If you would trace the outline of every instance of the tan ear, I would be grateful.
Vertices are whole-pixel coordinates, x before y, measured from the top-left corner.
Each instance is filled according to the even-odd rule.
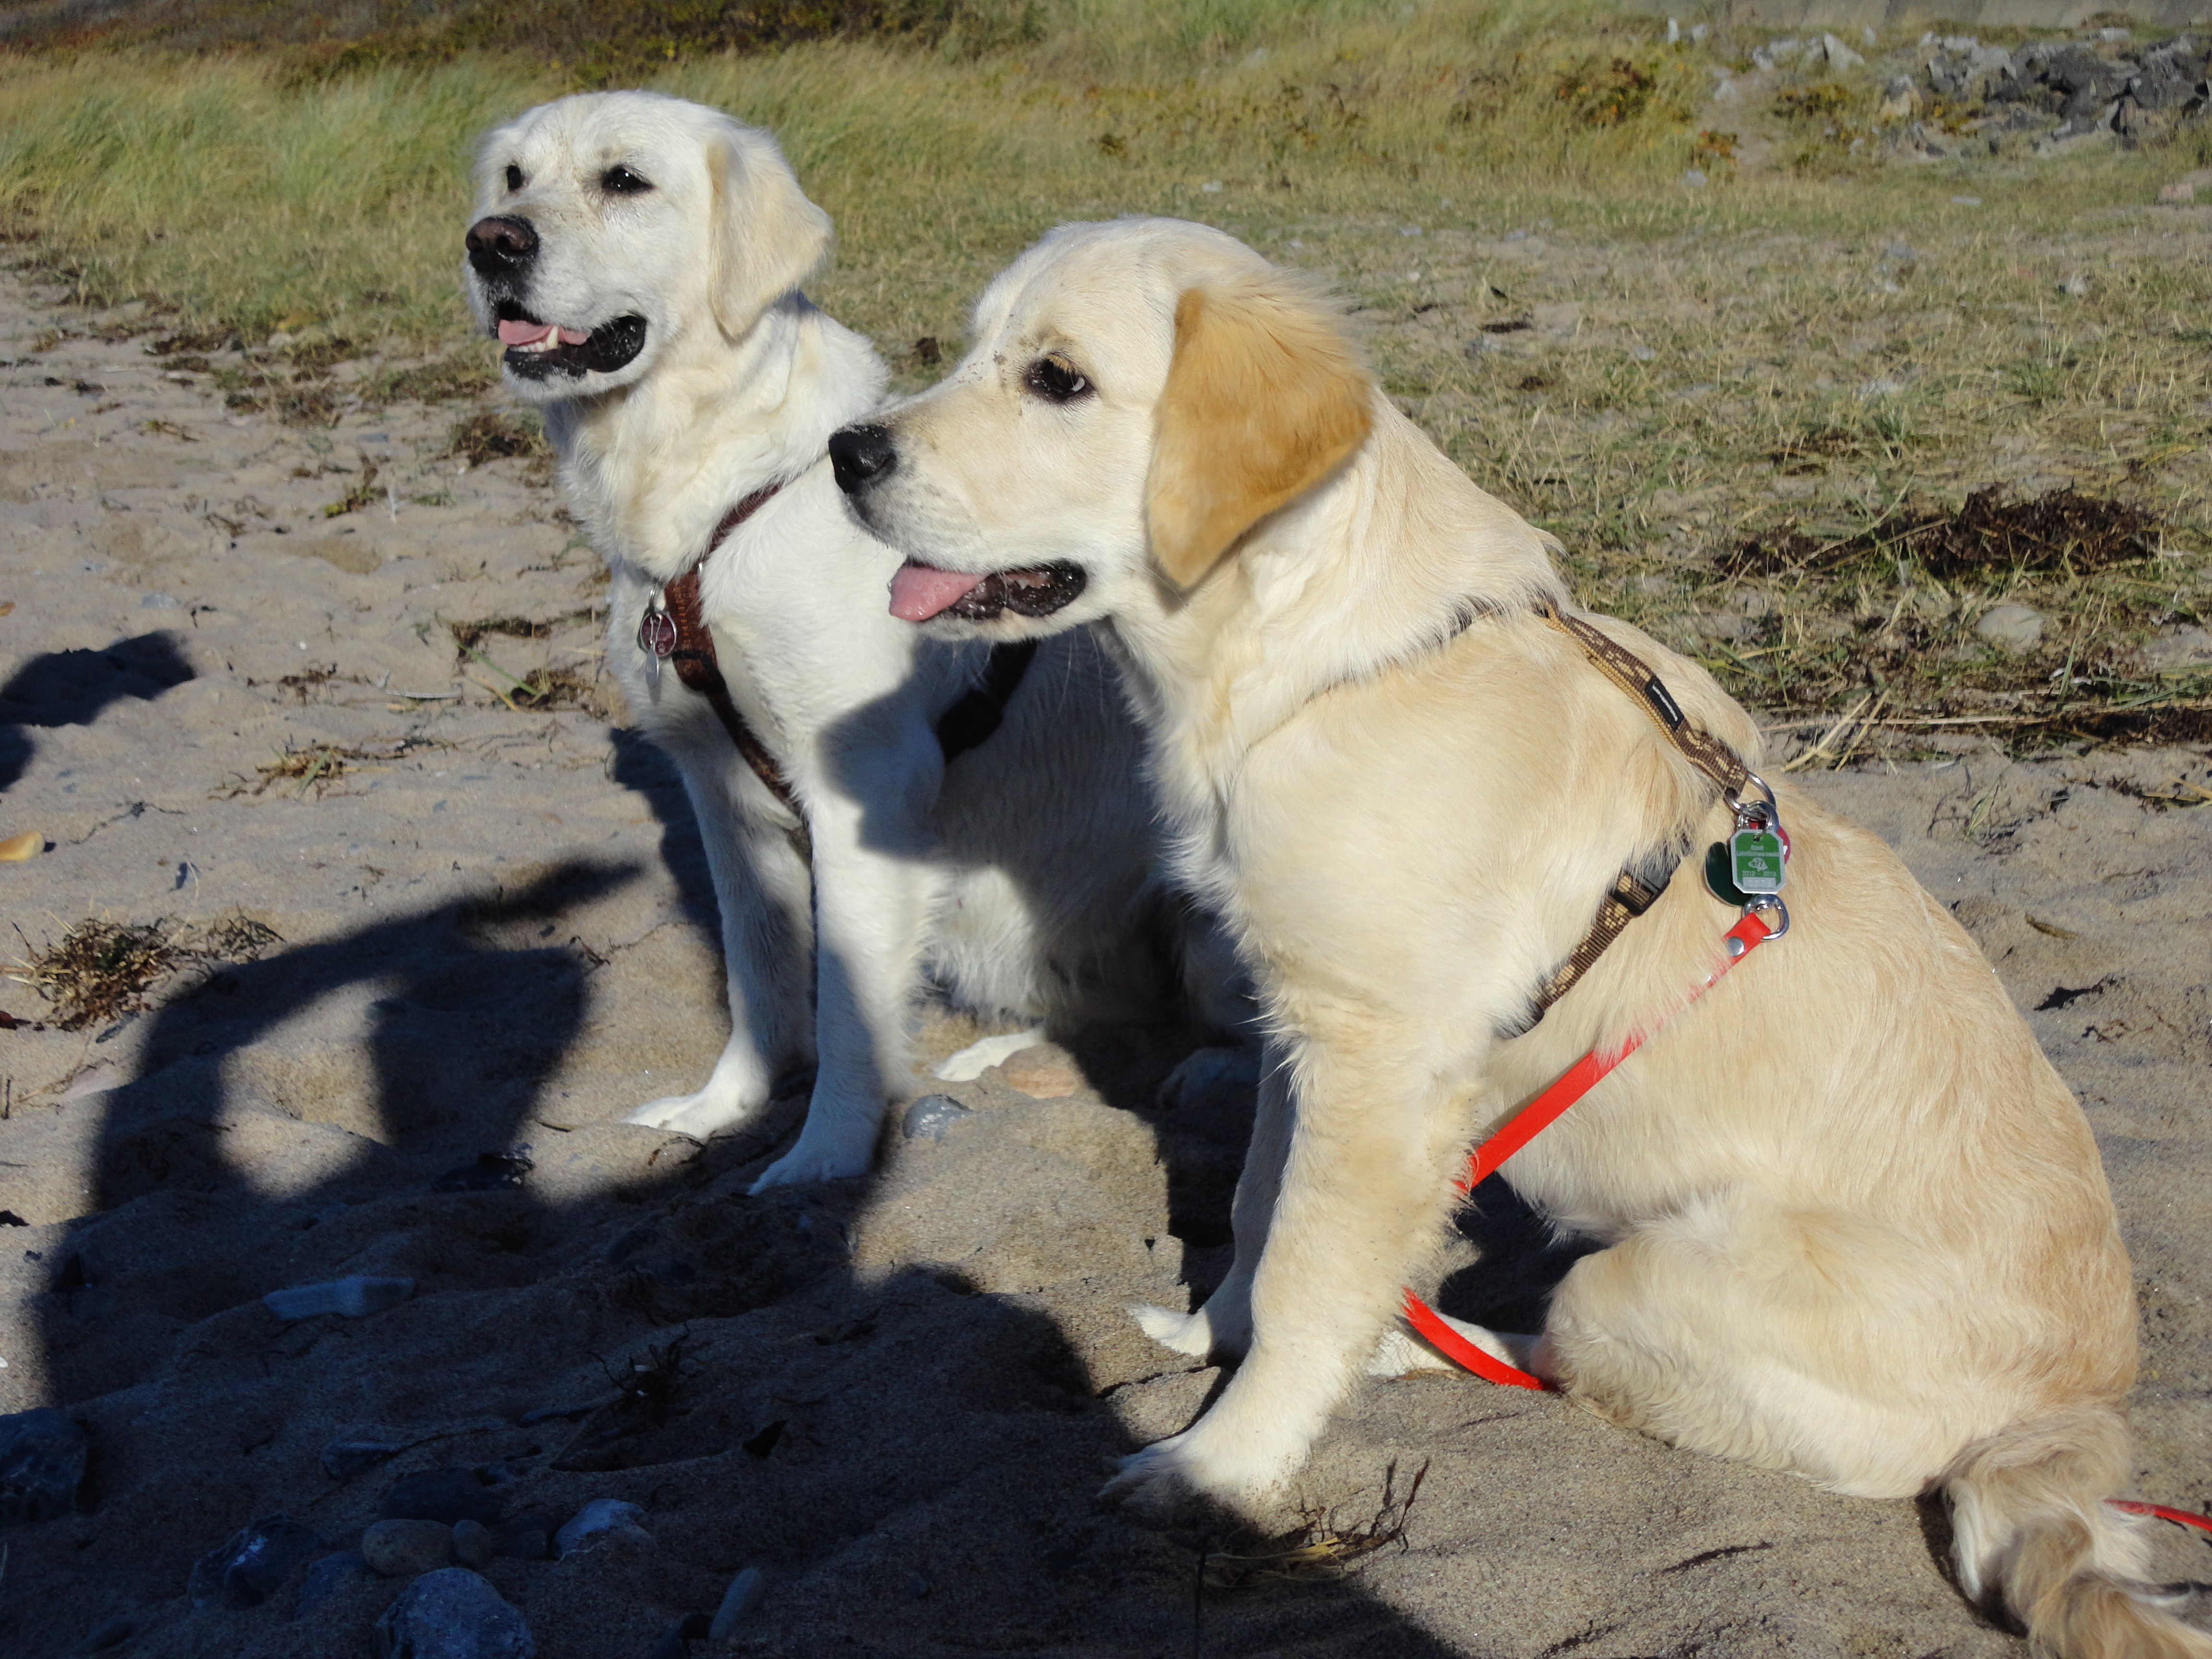
[[[732,123],[709,140],[708,161],[713,185],[710,300],[716,322],[732,338],[746,333],[769,305],[804,282],[826,257],[832,234],[828,215],[805,197],[775,142],[765,134]]]
[[[1154,447],[1146,485],[1147,523],[1154,556],[1164,573],[1182,589],[1194,584],[1253,526],[1329,475],[1364,441],[1371,426],[1370,374],[1326,306],[1280,276],[1188,289],[1176,305],[1175,351],[1166,386],[1156,410]]]

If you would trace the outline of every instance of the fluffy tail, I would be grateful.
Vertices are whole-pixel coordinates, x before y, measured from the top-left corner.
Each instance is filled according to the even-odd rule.
[[[1980,1601],[2001,1593],[2003,1603],[2025,1626],[2037,1652],[2063,1659],[2212,1659],[2212,1639],[2160,1611],[2142,1577],[2148,1555],[2145,1522],[2112,1509],[2103,1499],[2121,1491],[2130,1470],[2127,1432],[2116,1407],[2087,1405],[2021,1423],[1969,1446],[1941,1478],[1952,1505],[1957,1571],[1966,1594]]]

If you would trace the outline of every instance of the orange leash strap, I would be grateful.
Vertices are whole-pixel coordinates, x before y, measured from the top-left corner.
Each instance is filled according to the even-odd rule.
[[[1471,1192],[1638,1048],[1647,1033],[1635,1033],[1615,1053],[1607,1055],[1595,1050],[1588,1053],[1476,1147],[1458,1187]],[[1540,1390],[1549,1388],[1542,1380],[1472,1345],[1408,1288],[1402,1292],[1401,1313],[1416,1331],[1434,1347],[1466,1370],[1492,1383]],[[1757,911],[1746,915],[1723,938],[1726,952],[1716,971],[1688,1000],[1693,1002],[1759,945],[1775,935]],[[2212,1534],[2212,1516],[2141,1500],[2111,1498],[2106,1503],[2126,1514],[2154,1517]]]
[[[2106,1501],[2112,1507],[2128,1514],[2151,1516],[2212,1534],[2212,1517],[2167,1506],[2139,1500],[2112,1498]]]
[[[1608,1054],[1592,1049],[1477,1146],[1458,1185],[1462,1192],[1471,1191],[1559,1116],[1640,1046],[1647,1033],[1634,1033],[1617,1052]],[[1492,1382],[1535,1389],[1547,1387],[1541,1380],[1485,1352],[1463,1338],[1408,1288],[1402,1292],[1401,1313],[1422,1337],[1459,1365]],[[1723,937],[1724,955],[1716,970],[1684,1005],[1693,1002],[1759,945],[1775,934],[1759,910],[1746,914]]]

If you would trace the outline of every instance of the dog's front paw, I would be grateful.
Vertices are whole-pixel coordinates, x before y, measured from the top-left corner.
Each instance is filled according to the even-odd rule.
[[[854,1178],[866,1175],[872,1164],[873,1128],[866,1138],[854,1140],[831,1135],[817,1136],[807,1130],[789,1152],[763,1171],[748,1191],[756,1197],[775,1187]]]
[[[702,1141],[714,1133],[746,1122],[757,1109],[749,1108],[737,1097],[709,1088],[688,1095],[666,1097],[647,1103],[625,1115],[624,1122],[681,1133]]]
[[[1148,1338],[1175,1352],[1199,1358],[1239,1358],[1249,1349],[1250,1336],[1249,1318],[1229,1320],[1216,1312],[1216,1304],[1224,1299],[1218,1291],[1206,1305],[1188,1315],[1151,1304],[1133,1304],[1129,1310]]]
[[[1146,1525],[1168,1526],[1229,1516],[1247,1522],[1271,1514],[1270,1497],[1281,1485],[1281,1472],[1272,1461],[1255,1464],[1219,1455],[1201,1421],[1199,1425],[1123,1458],[1117,1473],[1101,1492],[1100,1497]]]
[[[1132,1304],[1128,1310],[1147,1337],[1172,1351],[1202,1358],[1211,1352],[1212,1343],[1210,1324],[1204,1308],[1188,1314],[1177,1314],[1168,1309],[1151,1304]]]

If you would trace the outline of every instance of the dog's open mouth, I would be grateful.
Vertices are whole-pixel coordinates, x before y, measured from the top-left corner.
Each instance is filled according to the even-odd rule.
[[[512,301],[501,301],[496,307],[496,333],[506,349],[502,362],[510,372],[526,379],[542,378],[558,373],[578,378],[589,372],[612,373],[628,364],[642,350],[647,333],[647,319],[635,314],[623,316],[588,331],[542,322]]]
[[[1082,593],[1088,580],[1083,568],[1068,562],[984,574],[946,570],[909,561],[896,572],[890,586],[891,615],[915,623],[942,614],[977,622],[993,620],[1009,611],[1024,617],[1042,617],[1062,609]]]

